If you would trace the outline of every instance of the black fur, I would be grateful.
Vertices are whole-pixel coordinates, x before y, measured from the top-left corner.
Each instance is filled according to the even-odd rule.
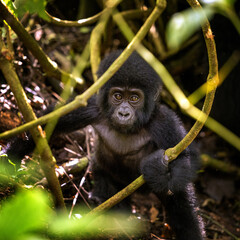
[[[60,119],[55,132],[62,132],[71,131],[92,124],[98,134],[98,144],[92,167],[95,185],[90,197],[99,204],[116,193],[141,174],[143,174],[148,186],[150,190],[156,193],[163,203],[167,211],[170,223],[175,233],[178,240],[199,240],[203,239],[204,231],[201,219],[198,215],[196,206],[195,193],[192,182],[195,178],[198,165],[198,160],[196,152],[190,147],[183,151],[178,158],[169,164],[165,161],[164,154],[165,150],[176,145],[186,134],[182,124],[174,112],[159,102],[159,93],[162,85],[161,80],[155,72],[137,53],[133,53],[130,57],[118,71],[102,88],[97,97],[90,98],[88,107],[78,109]],[[117,127],[112,124],[112,115],[116,106],[109,101],[109,90],[114,87],[120,87],[124,89],[139,88],[144,94],[144,102],[143,106],[134,109],[134,121],[130,129],[126,130]],[[101,63],[98,74],[102,75],[116,58],[120,55],[121,51],[116,51],[105,58]]]

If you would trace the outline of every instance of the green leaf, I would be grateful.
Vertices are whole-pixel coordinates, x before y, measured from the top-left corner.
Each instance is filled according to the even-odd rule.
[[[223,8],[227,6],[228,7],[233,7],[235,2],[235,0],[202,0],[201,2],[207,5],[207,4],[209,5],[213,5],[223,7]]]
[[[179,48],[184,41],[185,41],[200,28],[202,23],[203,23],[205,18],[203,13],[200,9],[196,10],[189,9],[182,12],[177,13],[173,15],[168,24],[166,30],[166,38],[168,46],[170,49]],[[214,14],[214,12],[212,8],[209,7],[204,9],[204,11],[208,19]]]
[[[33,14],[35,13],[39,15],[42,18],[47,21],[49,21],[49,18],[45,11],[45,7],[47,3],[47,1],[45,0],[15,0],[14,5],[16,8],[16,10],[15,10],[17,14],[20,18],[27,12],[31,13],[29,14]]]
[[[7,155],[6,154],[2,154],[1,156],[0,154],[0,174],[7,175],[5,176],[10,176],[11,174],[15,175],[16,173],[16,167],[14,163],[9,160]]]
[[[13,4],[12,0],[3,0],[3,1],[11,11],[12,12],[14,13],[16,9],[15,8]]]
[[[113,213],[109,212],[108,214],[100,215],[101,216],[96,215],[89,217],[90,216],[85,216],[79,219],[70,219],[64,215],[57,218],[52,219],[48,226],[48,231],[51,236],[56,236],[67,237],[70,239],[78,237],[81,239],[83,236],[87,238],[89,237],[101,235],[102,236],[117,233],[120,235],[124,233],[123,229],[127,230],[128,234],[136,234],[136,233],[140,234],[141,230],[144,229],[143,223],[136,218],[128,218],[127,214]],[[83,210],[81,207],[81,213]]]
[[[16,196],[11,199],[4,202],[1,208],[0,215],[0,219],[1,239],[13,239],[17,240],[22,239],[41,239],[36,236],[31,234],[36,230],[44,227],[47,221],[47,217],[51,214],[52,211],[49,206],[49,202],[47,196],[43,191],[37,190],[31,191],[27,190],[17,194]]]

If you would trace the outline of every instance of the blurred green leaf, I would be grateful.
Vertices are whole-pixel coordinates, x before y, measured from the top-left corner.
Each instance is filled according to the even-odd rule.
[[[214,5],[224,7],[228,6],[229,7],[231,6],[232,7],[234,6],[235,0],[202,0],[201,2],[205,4]]]
[[[15,176],[16,172],[16,167],[14,163],[10,160],[9,160],[7,155],[6,154],[2,154],[1,156],[0,154],[0,174],[4,174],[4,175],[8,176],[12,175]]]
[[[194,33],[200,28],[202,23],[203,23],[205,18],[203,12],[200,10],[195,10],[190,9],[174,14],[173,16],[170,20],[167,26],[166,33],[166,38],[168,46],[171,49],[179,48],[183,42],[189,38]],[[214,13],[213,9],[209,7],[203,10],[208,18],[209,19]]]
[[[45,0],[16,0],[14,1],[14,5],[16,8],[15,10],[19,18],[20,16],[20,18],[27,12],[31,13],[29,14],[33,14],[35,13],[39,15],[42,18],[47,21],[49,21],[49,18],[45,11],[45,7],[47,3],[47,1]]]
[[[2,205],[0,213],[0,226],[1,232],[0,239],[12,239],[16,240],[25,239],[43,239],[39,237],[34,235],[33,236],[33,231],[45,227],[47,218],[51,215],[52,211],[49,206],[49,201],[47,195],[43,191],[37,190],[32,191],[26,190],[18,194],[10,200],[5,201]]]
[[[70,219],[65,214],[61,216],[53,214],[53,211],[50,207],[50,203],[48,199],[48,195],[43,191],[39,190],[25,190],[6,200],[2,205],[0,209],[0,231],[1,229],[0,239],[7,240],[47,240],[41,233],[50,234],[50,236],[58,238],[59,237],[67,239],[76,239],[76,237],[83,237],[92,236],[96,237],[97,235],[106,236],[110,234],[116,234],[119,236],[125,233],[121,230],[123,229],[129,234],[141,234],[143,227],[143,222],[138,220],[137,218],[128,219],[128,215],[120,214],[110,214],[98,216],[96,215],[90,218]],[[81,208],[81,212],[84,212],[83,208]]]
[[[129,219],[127,214],[114,213],[110,213],[98,216],[96,215],[91,217],[85,216],[79,219],[70,219],[65,216],[54,218],[50,223],[48,227],[48,232],[49,230],[51,236],[55,236],[68,237],[68,239],[74,239],[77,237],[93,237],[97,238],[97,236],[106,236],[110,234],[116,234],[120,236],[126,232],[129,234],[141,234],[144,228],[143,222],[138,220],[137,218],[133,218]],[[82,207],[81,210],[82,213]]]
[[[13,4],[13,1],[11,0],[3,0],[3,1],[12,12],[14,13],[16,9],[15,8]]]

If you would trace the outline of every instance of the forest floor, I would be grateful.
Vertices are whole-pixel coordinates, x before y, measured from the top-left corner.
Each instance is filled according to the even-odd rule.
[[[202,216],[205,223],[207,239],[230,240],[240,238],[240,182],[236,175],[223,173],[218,169],[202,168],[196,183],[197,194]],[[59,97],[54,88],[42,74],[38,64],[29,52],[24,48],[20,42],[16,41],[15,44],[16,56],[15,65],[18,75],[35,111],[39,113],[49,105],[55,103]],[[60,30],[57,28],[52,29],[43,27],[35,29],[34,36],[40,43],[46,53],[63,67],[67,68],[67,62],[62,61],[62,56],[68,56],[70,47],[81,50],[88,37],[88,34],[80,34],[75,28]],[[134,194],[132,198],[132,213],[145,223],[145,237],[141,239],[168,239],[170,236],[169,226],[164,222],[164,211],[161,206],[161,204],[155,196],[151,194],[146,197],[139,194]],[[66,135],[59,136],[51,140],[51,146],[58,165],[62,165],[90,154],[94,149],[94,141],[96,137],[91,127],[86,127],[88,128]],[[239,163],[240,154],[208,129],[204,128],[198,137],[196,142],[201,154],[206,154],[217,159],[228,163],[235,164]],[[60,178],[65,201],[70,209],[73,205],[73,199],[77,192],[74,185],[79,186],[83,176],[87,179],[81,189],[82,197],[79,196],[76,206],[85,203],[88,199],[88,194],[91,190],[90,170],[87,168],[80,172],[76,169],[68,173],[62,175]],[[19,115],[18,110],[12,94],[2,75],[0,77],[0,132],[13,128],[22,123],[22,119]],[[32,176],[28,176],[25,180],[28,183],[35,184],[38,180],[41,185],[42,172],[37,168],[33,167],[35,163],[28,156],[23,163],[28,169],[33,168]],[[4,198],[13,192],[8,188],[0,188],[0,197]],[[188,130],[191,125],[192,121],[183,116],[183,120]],[[90,79],[90,69],[84,73],[84,77]],[[0,144],[4,146],[7,142],[3,140]],[[56,39],[63,39],[61,42]]]

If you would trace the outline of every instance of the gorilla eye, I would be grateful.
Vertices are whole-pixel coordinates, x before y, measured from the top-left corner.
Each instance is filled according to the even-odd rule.
[[[115,99],[120,101],[120,99],[121,101],[123,97],[122,96],[120,93],[116,93],[113,95]]]
[[[131,103],[132,102],[136,102],[140,100],[138,99],[140,99],[138,95],[132,95],[130,98]]]

